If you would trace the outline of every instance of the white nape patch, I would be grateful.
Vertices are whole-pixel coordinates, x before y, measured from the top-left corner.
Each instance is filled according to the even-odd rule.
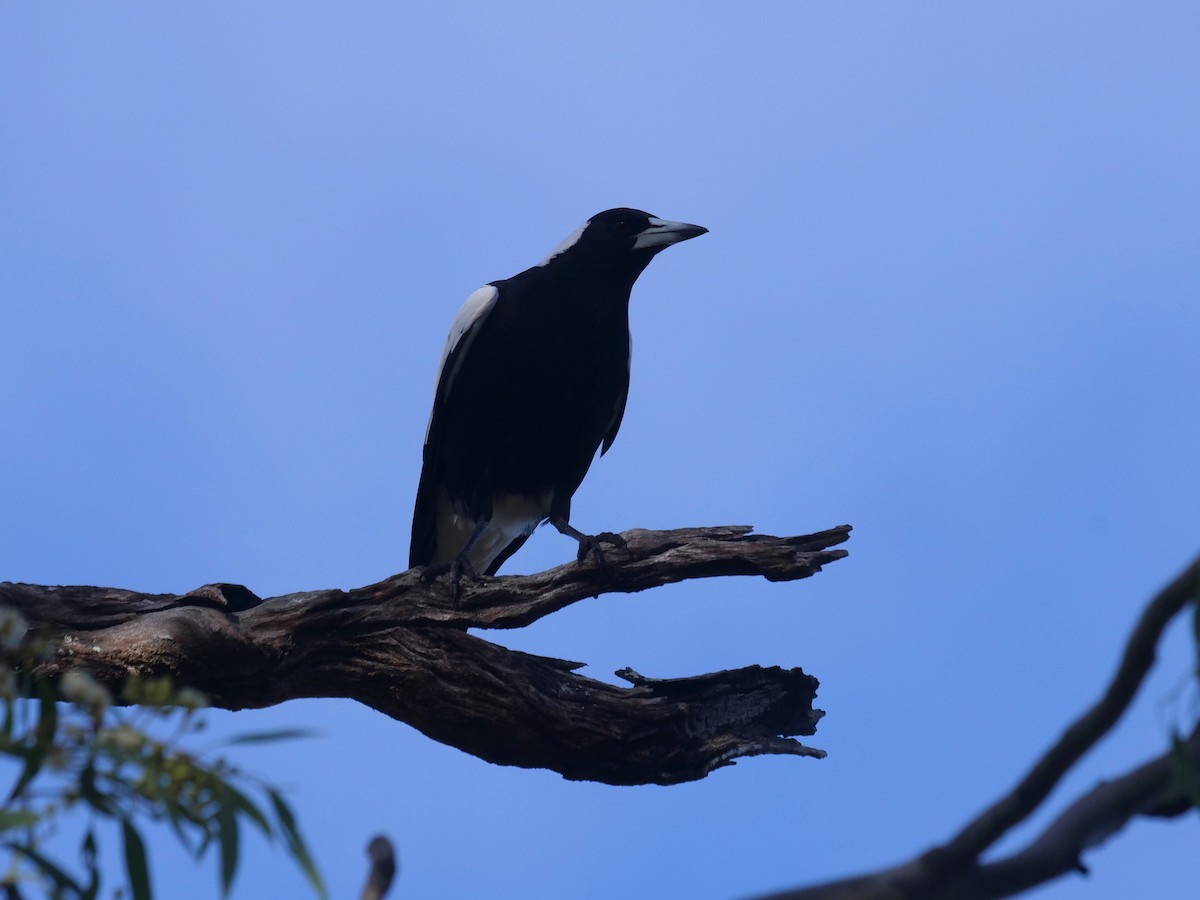
[[[496,304],[500,292],[495,286],[489,284],[478,289],[468,296],[454,319],[439,363],[434,408],[437,402],[448,394],[453,380],[470,344],[478,333],[479,327]],[[456,358],[454,369],[448,373],[442,372],[448,360],[461,343],[461,349]],[[432,411],[426,434],[427,441],[433,416]]]
[[[534,266],[539,267],[544,266],[556,257],[560,255],[578,242],[591,220],[589,219],[572,232],[546,257]]]

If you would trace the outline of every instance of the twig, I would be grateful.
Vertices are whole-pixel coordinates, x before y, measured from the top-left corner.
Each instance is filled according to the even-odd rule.
[[[374,837],[368,844],[367,853],[371,863],[367,882],[361,895],[361,900],[382,900],[390,889],[398,868],[394,848],[391,842],[386,836],[381,834]]]

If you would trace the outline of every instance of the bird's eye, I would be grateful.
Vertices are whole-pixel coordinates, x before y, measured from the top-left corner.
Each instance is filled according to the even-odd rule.
[[[635,228],[632,222],[628,219],[617,219],[612,226],[614,231],[622,236],[626,236],[632,234]]]

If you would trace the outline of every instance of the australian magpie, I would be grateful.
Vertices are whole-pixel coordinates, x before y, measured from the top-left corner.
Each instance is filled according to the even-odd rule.
[[[598,450],[608,451],[620,426],[628,393],[631,351],[627,306],[633,284],[655,255],[668,246],[707,233],[704,227],[665,220],[635,209],[617,208],[596,214],[565,239],[544,261],[510,278],[489,283],[470,295],[455,318],[441,359],[434,401],[425,439],[422,470],[414,512],[409,567],[428,566],[427,574],[453,568],[456,594],[461,572],[493,575],[542,521],[549,520],[560,532],[578,540],[580,561],[601,542],[620,543],[613,534],[587,535],[570,526],[571,500]]]

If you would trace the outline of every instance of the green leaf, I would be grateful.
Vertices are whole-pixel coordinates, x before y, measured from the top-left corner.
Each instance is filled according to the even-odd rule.
[[[33,864],[61,890],[68,890],[80,894],[84,893],[82,887],[55,863],[31,847],[26,845],[8,842],[5,846],[29,859]]]
[[[1197,663],[1196,675],[1200,679],[1200,597],[1193,600],[1193,616],[1192,620],[1193,628],[1193,637],[1196,643]]]
[[[239,838],[235,804],[230,800],[224,798],[217,811],[217,821],[221,860],[221,879],[223,896],[228,896],[238,865]]]
[[[163,804],[167,814],[169,822],[177,838],[186,851],[196,859],[200,856],[197,848],[193,846],[191,839],[185,828],[185,824],[192,820],[187,813],[169,793],[163,799]]]
[[[90,867],[94,866],[97,855],[97,844],[93,830],[90,827],[81,846],[86,866]]]
[[[89,874],[89,886],[82,892],[80,900],[96,900],[99,894],[100,875],[97,863],[97,846],[93,830],[89,828],[82,847],[85,866]]]
[[[266,837],[274,838],[274,831],[269,820],[254,802],[249,799],[246,795],[230,784],[226,783],[224,788],[235,807],[243,813],[254,822]]]
[[[16,701],[12,698],[6,698],[4,701],[5,710],[3,723],[0,727],[0,738],[6,746],[11,741],[15,723],[15,713]]]
[[[1197,771],[1192,759],[1188,743],[1176,732],[1172,737],[1171,755],[1176,777],[1185,791],[1194,807],[1200,810],[1200,775]]]
[[[35,812],[28,810],[20,810],[0,809],[0,831],[32,827],[40,821],[40,816]]]
[[[125,860],[133,900],[152,900],[152,896],[145,845],[138,831],[129,819],[121,818]]]
[[[79,782],[80,794],[94,810],[106,816],[114,815],[110,798],[100,792],[96,786],[96,775],[94,760],[90,760],[80,773]]]
[[[196,849],[195,858],[198,860],[203,858],[212,842],[212,835],[211,831],[205,831],[204,836],[200,844]]]
[[[314,737],[319,736],[317,731],[310,729],[282,729],[271,731],[255,732],[239,735],[221,742],[227,746],[245,744],[263,743]]]
[[[39,697],[39,717],[35,732],[35,744],[24,751],[25,766],[8,798],[8,803],[19,797],[37,775],[53,745],[57,730],[57,710],[53,685],[43,679],[37,682],[37,693]]]
[[[322,900],[327,900],[328,893],[320,874],[302,837],[299,832],[293,812],[280,793],[274,789],[266,788],[290,853],[303,870],[311,885]]]
[[[167,675],[145,678],[132,676],[126,680],[122,690],[122,696],[131,703],[148,708],[160,708],[168,704],[174,691],[174,683],[172,678]]]

